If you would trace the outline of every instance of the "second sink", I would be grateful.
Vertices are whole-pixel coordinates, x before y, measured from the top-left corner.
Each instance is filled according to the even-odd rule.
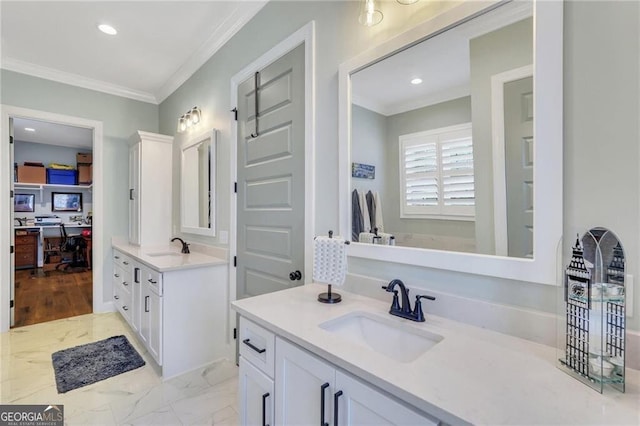
[[[182,254],[180,253],[170,251],[166,251],[164,252],[158,252],[150,253],[146,253],[146,256],[154,257],[169,256],[182,256]]]
[[[441,335],[407,326],[398,323],[366,312],[353,312],[341,317],[320,324],[321,328],[347,339],[351,342],[366,346],[379,353],[399,362],[408,363],[413,361],[444,339]]]

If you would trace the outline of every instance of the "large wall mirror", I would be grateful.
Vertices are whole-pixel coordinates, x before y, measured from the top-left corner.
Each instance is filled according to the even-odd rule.
[[[211,236],[215,236],[215,201],[216,129],[190,137],[185,141],[181,149],[182,162],[181,167],[181,232]]]
[[[405,33],[343,64],[340,69],[341,181],[340,217],[343,235],[351,235],[350,255],[550,284],[555,284],[556,252],[562,231],[562,2],[466,2]]]

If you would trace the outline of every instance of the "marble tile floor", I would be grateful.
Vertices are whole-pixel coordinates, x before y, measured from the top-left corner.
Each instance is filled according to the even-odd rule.
[[[64,404],[65,424],[73,425],[238,425],[237,399],[238,371],[234,363],[224,360],[163,382],[155,368],[150,356],[134,336],[130,328],[117,313],[85,315],[13,329],[6,333],[0,333],[0,404]],[[146,366],[63,394],[57,393],[51,358],[51,354],[56,351],[110,337],[124,334],[146,361]]]

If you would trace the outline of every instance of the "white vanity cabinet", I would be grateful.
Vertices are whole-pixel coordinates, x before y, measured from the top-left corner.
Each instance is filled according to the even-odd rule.
[[[239,407],[240,424],[261,426],[268,425],[274,425],[274,385],[275,337],[272,333],[241,317],[239,325],[240,330],[239,335],[240,342],[239,353],[239,395],[241,403]]]
[[[166,379],[200,367],[227,356],[226,331],[227,271],[226,262],[220,262],[212,265],[182,266],[166,270],[145,259],[143,248],[136,247],[137,252],[114,248],[113,265],[114,272],[113,281],[114,304],[162,371],[162,377]],[[198,254],[193,253],[193,258],[197,259]]]
[[[438,420],[400,402],[395,398],[339,369],[331,363],[275,335],[271,332],[241,316],[239,339],[239,412],[241,425],[365,425],[379,424],[394,425],[439,425]]]
[[[172,149],[173,137],[141,131],[137,131],[130,139],[129,172],[129,242],[134,245],[168,244],[171,238],[172,184]]]
[[[330,363],[280,338],[276,338],[276,368],[275,381],[276,403],[276,425],[295,424],[299,425],[326,424],[335,426],[342,425],[370,425],[374,424],[397,425],[439,425],[437,420],[410,408],[375,388],[338,369]]]

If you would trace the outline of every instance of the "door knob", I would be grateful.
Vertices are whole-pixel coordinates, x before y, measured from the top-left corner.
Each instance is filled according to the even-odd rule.
[[[295,271],[290,273],[289,276],[290,280],[292,281],[297,280],[301,280],[302,276],[302,273],[298,270]]]

